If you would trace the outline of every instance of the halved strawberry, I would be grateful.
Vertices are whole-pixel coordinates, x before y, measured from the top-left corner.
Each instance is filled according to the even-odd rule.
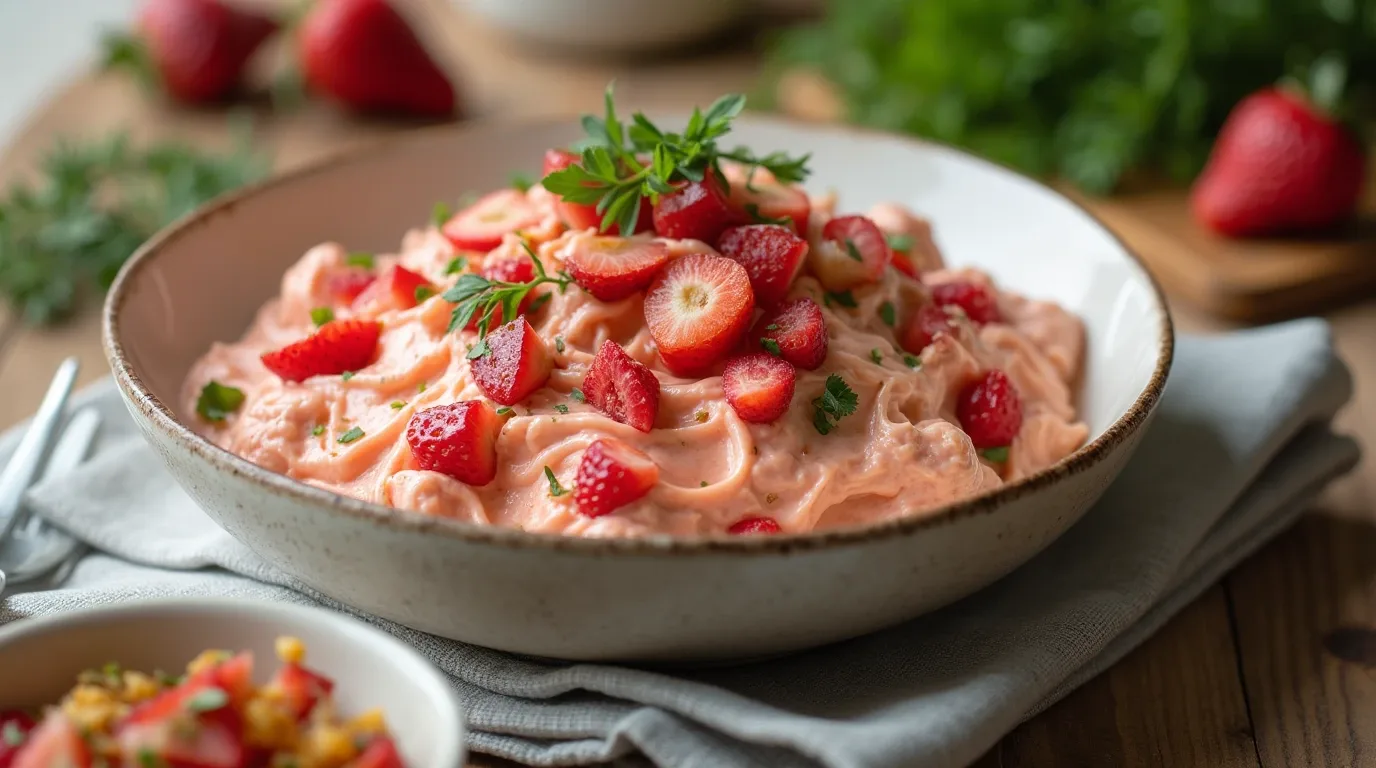
[[[570,230],[598,229],[603,216],[597,212],[594,204],[573,203],[560,199],[556,203],[556,211],[561,219]],[[565,150],[551,149],[546,152],[544,161],[543,176],[578,163],[581,158],[576,154]],[[635,233],[650,231],[654,228],[652,207],[648,198],[642,198],[636,226]],[[619,234],[620,230],[618,225],[612,223],[606,234]]]
[[[761,307],[772,307],[785,298],[804,261],[808,251],[808,243],[785,226],[767,224],[758,224],[730,228],[723,232],[717,243],[717,250],[746,268],[757,305]]]
[[[597,352],[585,377],[582,388],[586,401],[613,419],[647,433],[653,428],[658,409],[660,390],[659,381],[649,369],[629,356],[620,345],[608,339]]]
[[[809,252],[808,265],[827,291],[843,291],[876,281],[881,277],[891,258],[891,251],[881,230],[868,218],[861,216],[842,216],[830,220],[822,229],[822,240]]]
[[[577,249],[566,258],[565,267],[578,285],[601,301],[611,302],[623,299],[645,288],[669,259],[668,247],[658,241],[605,236],[582,238]]]
[[[351,268],[334,274],[327,279],[327,288],[336,303],[347,304],[351,303],[361,294],[377,279],[372,272],[362,269]]]
[[[515,405],[545,384],[553,368],[553,360],[546,344],[523,317],[517,318],[489,333],[486,338],[487,352],[470,361],[470,370],[476,384],[487,397],[503,405]]]
[[[781,532],[781,528],[776,521],[768,517],[748,517],[740,520],[729,527],[728,532],[732,534],[772,534]]]
[[[269,685],[279,693],[283,701],[298,720],[306,718],[320,700],[329,696],[335,687],[333,681],[299,664],[287,662],[280,666]]]
[[[346,768],[406,768],[392,740],[384,736],[379,736],[372,739],[359,755],[352,761],[346,764]]]
[[[1002,316],[997,303],[997,297],[992,289],[984,285],[961,281],[938,284],[932,287],[932,299],[938,306],[959,306],[969,319],[978,324],[982,324],[1002,322]]]
[[[680,239],[694,239],[713,244],[725,228],[741,221],[747,221],[728,202],[723,186],[716,176],[709,173],[702,182],[686,182],[676,192],[661,197],[653,212],[654,231],[661,237]]]
[[[728,203],[736,210],[743,221],[754,222],[765,220],[788,220],[796,234],[806,233],[811,211],[811,202],[802,187],[778,182],[765,172],[757,170],[752,173],[744,173],[731,180]]]
[[[434,295],[438,292],[438,288],[421,275],[398,265],[395,265],[359,294],[353,303],[353,308],[357,311],[367,311],[378,312],[390,309],[408,309],[414,307],[424,298]]]
[[[313,335],[274,351],[263,354],[260,359],[268,369],[285,381],[299,382],[316,375],[332,375],[361,369],[370,364],[376,351],[381,329],[379,322],[360,320],[340,320],[325,323]]]
[[[782,359],[801,369],[814,370],[821,365],[828,353],[828,334],[821,308],[811,298],[802,297],[781,305],[774,311],[766,314],[759,320],[747,338],[747,348],[751,350],[762,349],[772,353],[775,344]],[[769,345],[764,339],[774,343]]]
[[[666,266],[654,280],[645,299],[644,312],[648,327],[666,367],[678,376],[696,376],[704,373],[717,363],[738,340],[750,321],[755,302],[748,275],[739,263],[717,254],[695,253],[680,258]]]
[[[574,493],[574,499],[579,512],[589,517],[596,517],[607,514],[646,495],[658,481],[659,468],[648,455],[618,440],[605,438],[594,441],[586,450],[577,471]]]
[[[955,327],[953,319],[945,310],[934,304],[925,304],[914,313],[898,332],[898,342],[901,347],[912,354],[920,354],[938,335],[949,332]]]
[[[784,414],[790,406],[794,391],[796,376],[795,367],[786,361],[765,352],[754,352],[729,358],[723,370],[723,388],[727,401],[743,421],[762,424],[771,423]]]
[[[420,469],[438,472],[473,486],[485,485],[495,478],[497,467],[496,443],[503,421],[485,401],[473,400],[446,404],[417,412],[409,422],[405,438]]]
[[[90,768],[92,761],[90,751],[74,723],[58,711],[53,711],[45,717],[41,724],[31,731],[18,751],[13,757],[12,768],[53,768],[58,766],[76,768]]]
[[[36,722],[29,714],[19,710],[7,710],[0,712],[0,768],[12,768],[13,762],[20,748],[27,739],[28,734],[35,728]]]
[[[487,194],[472,205],[452,217],[441,229],[443,235],[458,249],[474,251],[489,251],[498,246],[506,234],[538,225],[541,218],[540,212],[524,193],[513,189],[504,189]]]

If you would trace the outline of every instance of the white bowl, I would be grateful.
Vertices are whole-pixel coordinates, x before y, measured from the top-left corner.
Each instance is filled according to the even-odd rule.
[[[446,677],[411,648],[380,630],[331,611],[288,604],[202,598],[159,600],[95,608],[17,621],[0,629],[0,710],[55,703],[72,687],[78,673],[114,661],[128,669],[178,671],[205,649],[254,652],[256,682],[262,683],[275,666],[274,640],[283,634],[300,638],[307,648],[307,664],[336,681],[335,697],[343,713],[358,713],[375,707],[383,710],[391,732],[407,764],[419,768],[461,768],[464,764],[463,722],[458,701]]]
[[[720,31],[739,18],[746,5],[745,0],[691,0],[673,3],[671,7],[649,0],[456,0],[460,6],[497,28],[526,40],[559,49],[574,49],[607,53],[638,52],[696,42]]]
[[[620,540],[561,537],[479,526],[376,506],[295,482],[221,450],[187,428],[176,413],[180,386],[190,365],[213,341],[239,338],[260,303],[277,293],[280,274],[308,248],[329,238],[359,249],[395,250],[405,229],[422,224],[434,201],[505,184],[513,169],[537,170],[544,148],[565,145],[578,131],[571,123],[490,124],[429,129],[383,142],[222,199],[157,236],[132,257],[109,292],[104,321],[106,351],[122,392],[144,433],[182,485],[225,529],[285,571],[340,601],[428,632],[506,650],[566,659],[675,660],[745,657],[799,649],[858,635],[906,620],[964,596],[1007,574],[1053,541],[1088,509],[1132,455],[1164,385],[1174,346],[1170,320],[1159,291],[1141,264],[1110,232],[1076,204],[1034,181],[952,149],[885,134],[750,118],[729,138],[761,150],[811,151],[814,191],[836,188],[845,210],[864,210],[877,201],[894,199],[930,215],[950,262],[986,267],[1004,287],[1059,302],[1083,317],[1088,329],[1088,362],[1078,406],[1092,436],[1088,445],[1043,472],[923,516],[796,536]]]

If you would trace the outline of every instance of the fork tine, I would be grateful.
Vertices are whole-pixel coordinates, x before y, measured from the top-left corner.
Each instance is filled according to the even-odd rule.
[[[58,368],[34,418],[0,477],[0,545],[8,538],[16,521],[24,493],[33,482],[44,462],[49,446],[60,423],[79,368],[77,358],[67,358]]]

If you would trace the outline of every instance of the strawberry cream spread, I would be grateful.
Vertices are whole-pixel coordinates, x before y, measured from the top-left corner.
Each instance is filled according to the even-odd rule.
[[[722,165],[696,182],[671,176],[673,193],[648,195],[618,219],[637,233],[622,238],[577,191],[559,196],[580,156],[552,149],[543,186],[497,191],[436,226],[407,232],[397,254],[358,254],[335,242],[316,246],[295,264],[241,341],[214,345],[189,371],[182,396],[192,423],[217,444],[276,473],[356,498],[473,523],[581,537],[795,533],[915,516],[1048,467],[1080,447],[1088,435],[1072,404],[1085,346],[1081,321],[1056,305],[1000,291],[984,272],[945,268],[929,223],[898,205],[878,205],[864,215],[843,215],[762,167]]]

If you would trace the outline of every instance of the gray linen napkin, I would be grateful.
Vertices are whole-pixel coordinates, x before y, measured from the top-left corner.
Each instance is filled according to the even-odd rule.
[[[1025,567],[973,597],[894,629],[789,657],[745,666],[674,672],[535,661],[438,638],[369,618],[415,645],[451,676],[467,707],[473,748],[535,765],[578,765],[641,753],[662,766],[960,766],[977,758],[1004,733],[1118,660],[1221,575],[1292,521],[1326,483],[1355,466],[1359,451],[1351,441],[1331,434],[1327,423],[1351,394],[1351,379],[1334,354],[1326,325],[1312,319],[1220,337],[1184,339],[1157,420],[1128,468],[1086,518]],[[31,495],[31,506],[95,548],[62,583],[11,596],[0,607],[0,621],[93,605],[172,595],[230,595],[310,603],[320,599],[222,532],[185,497],[140,439],[108,382],[86,390],[77,400],[100,407],[107,422],[94,459],[77,476],[39,486]],[[0,444],[0,458],[17,442],[11,433]]]

